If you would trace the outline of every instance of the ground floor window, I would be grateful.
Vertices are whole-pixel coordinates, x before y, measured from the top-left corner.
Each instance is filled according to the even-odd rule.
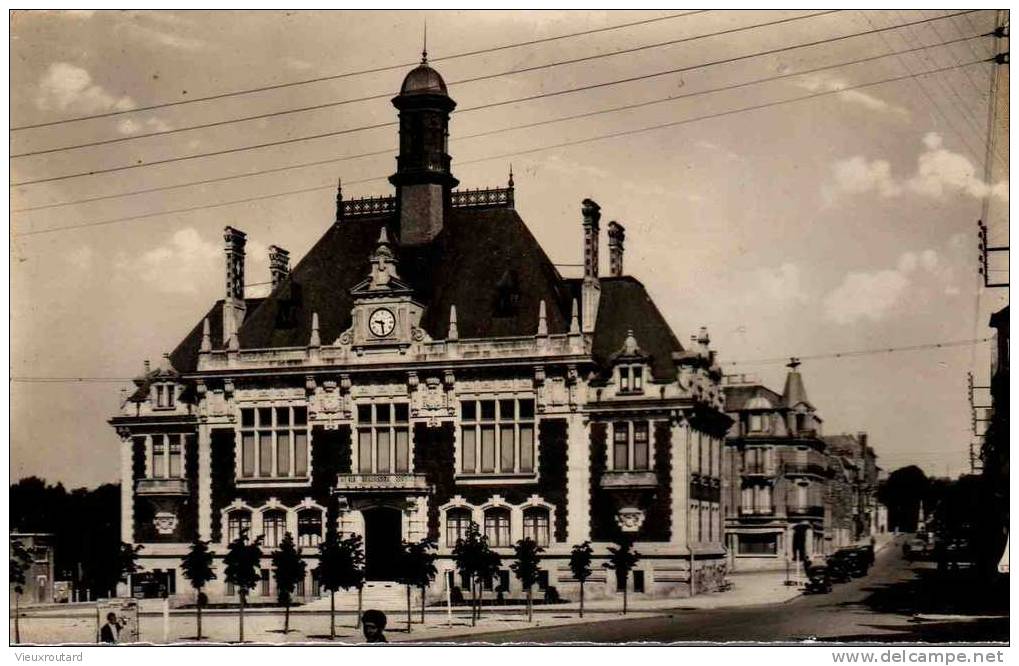
[[[264,534],[263,546],[270,548],[277,548],[280,544],[286,531],[286,514],[280,510],[271,510],[263,513],[263,536]]]
[[[523,534],[524,538],[529,538],[536,542],[539,547],[547,547],[549,544],[549,514],[548,510],[538,507],[534,507],[523,510]]]
[[[270,574],[269,569],[261,569],[260,594],[263,596],[268,596],[271,594],[270,587]]]
[[[322,537],[322,512],[317,509],[302,510],[298,514],[298,547],[318,547]]]
[[[645,590],[645,572],[640,570],[635,570],[633,573],[633,580],[634,582],[633,591],[637,593],[643,593]]]
[[[232,511],[228,514],[227,524],[228,526],[227,535],[228,542],[233,542],[240,538],[250,535],[251,523],[251,512],[244,510]]]
[[[490,547],[508,547],[511,545],[510,534],[510,513],[508,509],[490,509],[484,513],[484,531]]]
[[[777,541],[778,535],[775,533],[767,534],[739,534],[737,537],[737,553],[743,555],[773,555],[777,554]]]
[[[446,516],[446,542],[449,547],[453,547],[462,538],[466,535],[469,526],[471,522],[471,512],[465,508],[455,508],[447,511]]]

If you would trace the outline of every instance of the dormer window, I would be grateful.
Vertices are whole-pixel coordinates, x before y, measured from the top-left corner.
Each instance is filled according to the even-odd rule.
[[[159,384],[155,385],[156,409],[174,409],[176,400],[176,385],[169,383]]]
[[[619,377],[619,393],[643,393],[643,367],[639,365],[624,365],[618,367]]]

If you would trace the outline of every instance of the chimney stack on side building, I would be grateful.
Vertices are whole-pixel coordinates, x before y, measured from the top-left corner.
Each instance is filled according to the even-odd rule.
[[[582,204],[584,243],[583,253],[584,259],[584,276],[582,286],[582,333],[593,333],[595,326],[600,298],[599,265],[599,249],[600,235],[599,224],[601,215],[599,205],[591,199],[583,199]]]
[[[270,245],[268,249],[269,255],[269,264],[272,290],[274,290],[290,275],[290,255],[288,251],[275,245]]]

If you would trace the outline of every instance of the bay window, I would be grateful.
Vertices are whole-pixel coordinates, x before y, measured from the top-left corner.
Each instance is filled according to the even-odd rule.
[[[242,478],[308,478],[308,443],[307,408],[303,406],[283,406],[279,407],[241,408],[240,449],[240,472]]]
[[[148,477],[160,479],[171,478],[182,478],[184,474],[184,435],[178,434],[155,434],[150,436],[149,465]]]
[[[464,400],[460,402],[461,414],[461,469],[463,474],[529,474],[535,471],[535,442],[534,401],[530,399],[509,399]]]
[[[642,420],[636,421],[615,421],[612,425],[612,469],[618,471],[645,471],[650,469],[650,451],[649,422]]]

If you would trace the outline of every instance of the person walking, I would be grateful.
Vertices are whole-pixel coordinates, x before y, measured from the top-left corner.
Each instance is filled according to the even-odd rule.
[[[362,626],[364,635],[367,643],[388,643],[384,633],[387,621],[386,614],[381,611],[372,609],[364,612],[362,616]]]

